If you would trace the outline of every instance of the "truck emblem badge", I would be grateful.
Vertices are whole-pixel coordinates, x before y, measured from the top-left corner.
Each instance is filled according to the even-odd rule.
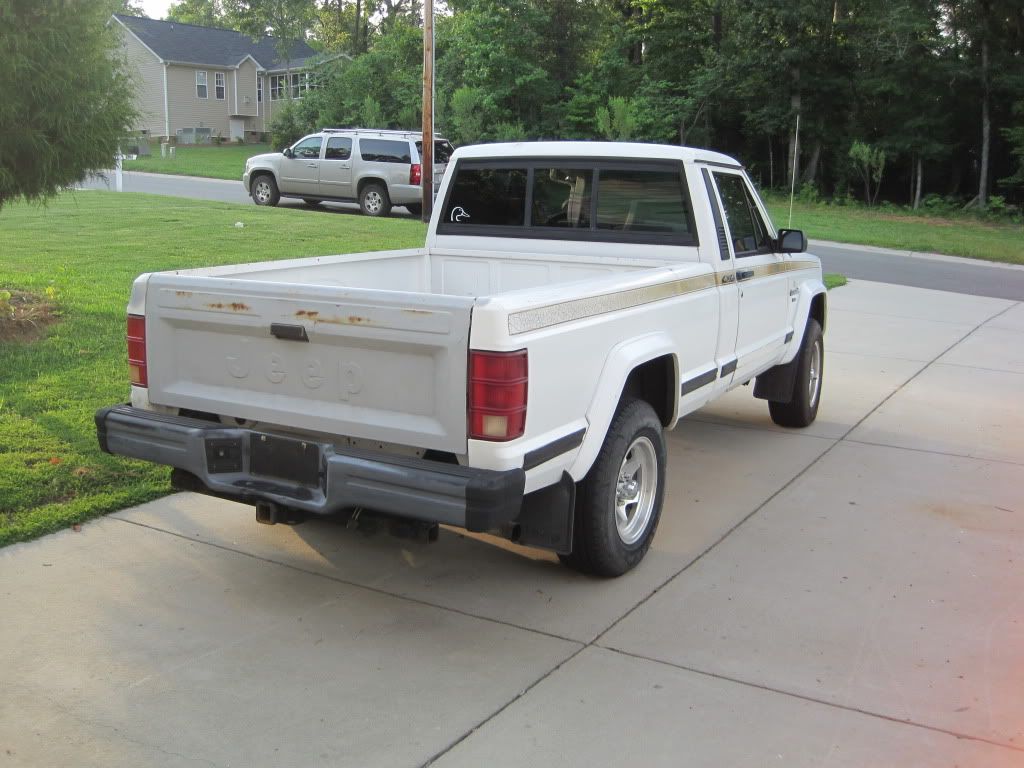
[[[344,401],[348,401],[351,395],[357,394],[361,391],[363,382],[361,368],[355,363],[345,362],[341,362],[339,366],[340,372],[340,379],[339,396]]]
[[[284,369],[283,363],[281,359],[278,355],[272,355],[269,359],[266,374],[267,379],[274,384],[279,384],[286,378],[287,373]]]
[[[306,365],[302,379],[305,386],[310,389],[317,389],[323,384],[324,378],[322,375],[322,365],[318,359],[313,359]]]
[[[452,222],[461,222],[470,218],[470,215],[461,206],[456,206],[452,211],[450,217]]]

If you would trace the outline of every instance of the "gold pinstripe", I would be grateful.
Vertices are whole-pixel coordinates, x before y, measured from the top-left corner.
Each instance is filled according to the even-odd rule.
[[[562,302],[516,312],[509,315],[508,326],[510,335],[516,335],[602,314],[625,309],[705,290],[733,282],[735,271],[701,275],[649,286]],[[754,279],[792,271],[819,268],[816,261],[799,260],[747,267],[754,272]]]

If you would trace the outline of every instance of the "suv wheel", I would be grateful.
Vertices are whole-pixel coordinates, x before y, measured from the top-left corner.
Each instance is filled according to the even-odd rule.
[[[359,199],[361,211],[365,215],[378,217],[382,216],[386,216],[390,213],[391,205],[387,192],[383,185],[376,183],[369,183],[363,188]]]
[[[280,199],[280,194],[273,176],[266,174],[259,174],[251,183],[250,192],[255,204],[263,206],[276,206]]]

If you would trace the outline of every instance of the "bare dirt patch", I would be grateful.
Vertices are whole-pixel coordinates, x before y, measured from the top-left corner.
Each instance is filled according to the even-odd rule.
[[[30,342],[41,338],[47,327],[59,320],[58,306],[48,298],[21,291],[0,289],[0,342]]]

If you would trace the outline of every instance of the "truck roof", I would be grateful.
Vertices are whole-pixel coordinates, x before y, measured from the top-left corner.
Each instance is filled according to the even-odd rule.
[[[659,159],[728,164],[739,168],[741,164],[730,156],[704,149],[671,145],[623,142],[563,141],[526,142],[484,144],[461,147],[456,150],[455,158],[546,157],[550,156],[565,157],[629,159]]]

